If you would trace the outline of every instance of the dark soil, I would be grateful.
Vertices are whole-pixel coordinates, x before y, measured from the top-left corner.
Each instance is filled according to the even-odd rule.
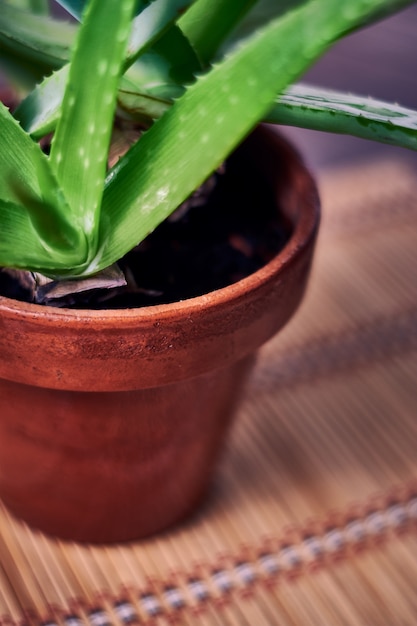
[[[174,216],[162,224],[143,242],[123,258],[119,264],[127,279],[127,286],[113,289],[95,290],[73,295],[63,301],[48,304],[76,308],[131,308],[178,301],[207,293],[235,282],[249,275],[263,266],[282,249],[290,234],[289,224],[276,210],[272,189],[265,185],[259,174],[246,163],[236,162],[236,157],[232,157],[225,166],[224,173],[216,173],[198,196],[187,201]],[[15,279],[0,271],[0,294],[22,300],[33,299],[24,283],[17,284]]]

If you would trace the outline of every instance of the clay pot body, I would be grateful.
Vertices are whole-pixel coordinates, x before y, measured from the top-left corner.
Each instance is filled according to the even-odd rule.
[[[126,310],[98,311],[63,310],[23,303],[0,297],[0,496],[10,510],[33,526],[64,539],[97,542],[124,541],[139,538],[164,529],[190,513],[205,492],[255,351],[287,322],[302,298],[311,262],[318,223],[318,204],[315,186],[296,154],[278,137],[262,129],[250,138],[247,149],[254,152],[256,167],[265,167],[265,184],[273,185],[278,205],[282,206],[293,226],[293,234],[284,249],[264,268],[235,284],[203,296],[173,304]]]

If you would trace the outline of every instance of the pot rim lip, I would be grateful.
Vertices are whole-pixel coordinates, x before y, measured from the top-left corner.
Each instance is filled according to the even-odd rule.
[[[265,265],[248,276],[234,283],[202,295],[166,304],[159,304],[133,308],[103,310],[58,308],[20,301],[0,295],[0,314],[4,316],[13,317],[17,315],[32,321],[44,321],[75,322],[79,323],[98,322],[111,325],[122,318],[126,322],[138,322],[148,320],[162,321],[166,317],[172,318],[176,314],[180,315],[197,313],[204,309],[227,305],[241,298],[246,294],[268,283],[276,274],[284,271],[285,267],[294,261],[313,237],[318,226],[319,218],[319,201],[312,195],[311,200],[307,202],[308,208],[304,207],[295,223],[294,229],[288,241],[278,254]],[[312,179],[310,184],[314,186]]]

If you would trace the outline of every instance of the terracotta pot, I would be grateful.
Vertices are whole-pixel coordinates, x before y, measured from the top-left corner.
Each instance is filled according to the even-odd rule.
[[[206,490],[237,400],[257,349],[287,322],[302,298],[311,262],[319,216],[316,186],[293,150],[274,134],[261,129],[249,139],[244,150],[254,151],[254,166],[265,168],[265,184],[271,185],[294,228],[286,248],[261,270],[226,288],[174,304],[119,311],[81,311],[56,309],[0,298],[0,495],[11,511],[35,527],[62,538],[95,542],[111,542],[139,538],[170,526],[192,511]]]

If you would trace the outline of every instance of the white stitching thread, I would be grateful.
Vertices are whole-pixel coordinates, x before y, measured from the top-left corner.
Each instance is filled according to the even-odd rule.
[[[417,496],[413,495],[405,502],[389,502],[385,509],[372,509],[365,516],[348,518],[342,527],[336,525],[325,529],[321,533],[315,532],[303,533],[298,541],[290,541],[275,548],[263,549],[254,561],[238,560],[233,564],[212,570],[208,578],[190,577],[185,584],[185,588],[197,605],[201,605],[211,596],[208,583],[211,582],[221,596],[226,596],[234,587],[234,577],[240,586],[246,587],[260,580],[266,582],[282,573],[289,575],[304,566],[322,562],[327,556],[331,558],[344,553],[346,548],[365,544],[366,540],[381,537],[392,531],[397,531],[417,521]],[[183,587],[175,584],[167,584],[158,592],[143,592],[138,595],[138,601],[147,620],[163,614],[167,615],[188,606]],[[118,600],[113,603],[113,609],[118,618],[123,624],[142,623],[133,604],[127,600]],[[87,613],[91,626],[112,626],[112,617],[105,608],[97,607]],[[71,615],[63,616],[62,621],[66,626],[81,626],[85,623],[82,617],[75,612]],[[54,618],[44,621],[39,621],[39,626],[58,626]]]

